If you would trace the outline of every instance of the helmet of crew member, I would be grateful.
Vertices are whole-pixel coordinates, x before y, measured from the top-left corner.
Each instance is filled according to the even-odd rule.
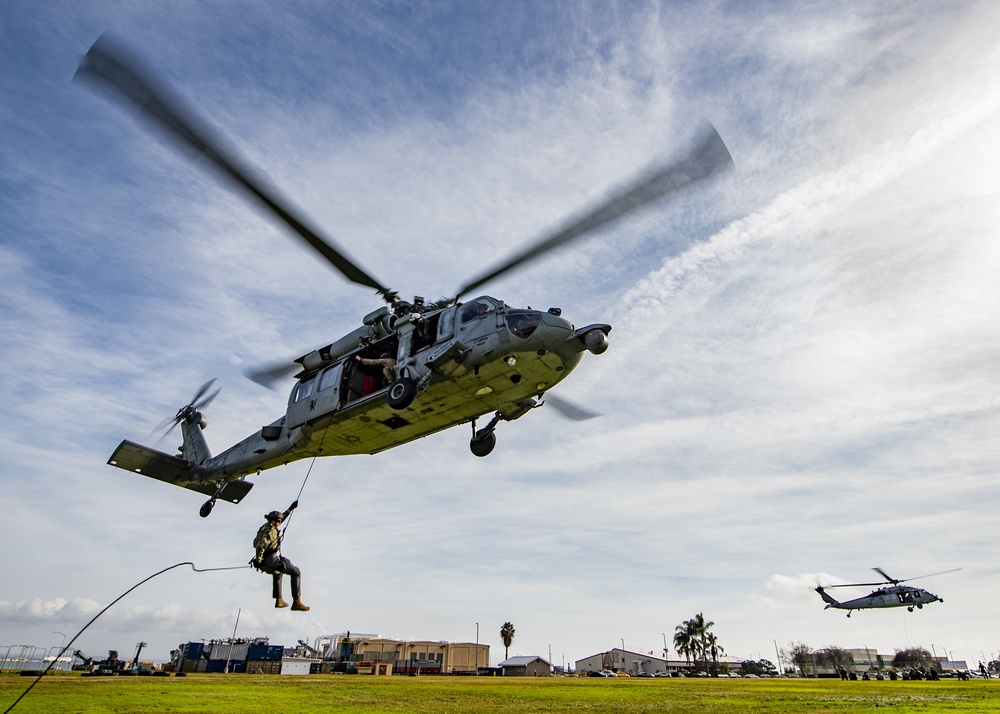
[[[276,521],[280,523],[283,519],[283,513],[276,511],[272,511],[265,515],[265,519],[269,521]]]

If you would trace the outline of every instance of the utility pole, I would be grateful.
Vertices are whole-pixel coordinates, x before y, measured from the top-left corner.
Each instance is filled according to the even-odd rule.
[[[224,669],[224,673],[229,673],[229,666],[232,653],[232,650],[238,626],[238,624],[241,612],[241,608],[239,608],[233,633],[228,650],[226,662]]]

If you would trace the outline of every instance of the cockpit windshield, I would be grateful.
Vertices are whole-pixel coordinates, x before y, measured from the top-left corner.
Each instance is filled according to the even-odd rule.
[[[461,311],[461,322],[464,323],[474,319],[488,315],[494,312],[496,308],[493,302],[488,298],[483,297],[470,302],[462,306]]]
[[[518,338],[525,339],[531,336],[541,322],[541,316],[539,312],[534,310],[510,309],[507,315],[507,325],[510,332]]]

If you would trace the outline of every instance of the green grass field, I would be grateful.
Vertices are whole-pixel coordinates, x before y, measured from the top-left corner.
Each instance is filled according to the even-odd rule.
[[[750,711],[755,712],[934,712],[943,711],[1000,712],[1000,680],[917,682],[842,681],[838,679],[646,679],[443,677],[382,677],[339,675],[286,676],[201,674],[184,677],[83,677],[73,674],[46,675],[16,707],[13,712],[55,714],[66,712],[268,712],[291,714],[314,712],[492,713],[551,712],[621,713]],[[28,677],[0,676],[0,711],[5,711],[33,681]]]

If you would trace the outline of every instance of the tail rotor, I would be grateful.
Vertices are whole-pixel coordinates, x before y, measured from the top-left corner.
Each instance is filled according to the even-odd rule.
[[[204,418],[200,414],[200,410],[206,407],[217,397],[221,390],[221,386],[213,387],[218,379],[212,378],[200,387],[187,405],[180,408],[175,415],[164,420],[154,429],[151,435],[161,432],[163,433],[157,443],[161,443],[184,420],[197,418],[202,421],[202,428],[204,428]]]

